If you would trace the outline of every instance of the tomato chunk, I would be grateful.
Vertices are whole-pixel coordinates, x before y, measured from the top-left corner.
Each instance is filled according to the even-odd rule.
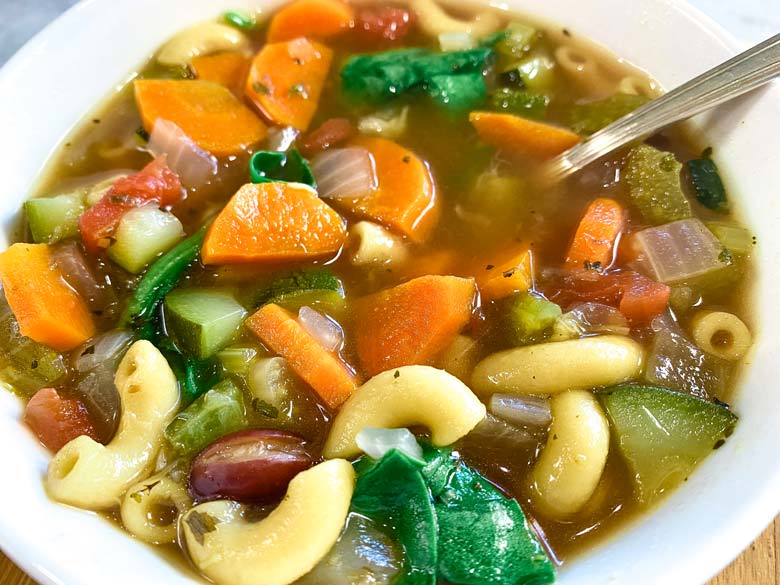
[[[374,42],[382,40],[389,41],[396,41],[405,37],[409,31],[411,23],[411,12],[403,8],[388,6],[382,7],[364,7],[357,11],[354,28],[357,34],[367,42]]]
[[[81,435],[86,435],[97,440],[97,434],[86,408],[80,401],[61,397],[55,388],[45,388],[40,390],[31,398],[26,407],[24,415],[24,421],[36,435],[42,444],[52,452],[56,452],[69,442]]]

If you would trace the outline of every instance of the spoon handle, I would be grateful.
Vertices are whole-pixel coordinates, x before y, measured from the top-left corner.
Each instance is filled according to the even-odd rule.
[[[609,152],[645,137],[673,123],[686,119],[755,89],[780,75],[780,33],[706,72],[669,92],[651,101],[592,135],[586,140],[547,162],[548,177],[561,179],[581,169]]]

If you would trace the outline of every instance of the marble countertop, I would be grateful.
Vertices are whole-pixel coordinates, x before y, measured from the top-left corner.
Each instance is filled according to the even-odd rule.
[[[747,45],[754,44],[780,31],[780,0],[741,0],[737,2],[730,0],[689,0],[692,4],[714,19]],[[0,26],[0,64],[4,63],[19,47],[59,14],[77,2],[77,0],[0,0],[2,19]]]

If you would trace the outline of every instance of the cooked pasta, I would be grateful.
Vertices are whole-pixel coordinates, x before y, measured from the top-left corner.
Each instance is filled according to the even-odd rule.
[[[120,513],[123,526],[131,533],[142,541],[152,544],[163,544],[176,542],[178,530],[178,516],[187,510],[192,504],[186,488],[182,483],[173,480],[166,471],[152,476],[130,487],[121,502]]]
[[[752,337],[750,331],[743,321],[734,314],[722,311],[702,311],[692,316],[690,329],[695,343],[705,351],[723,359],[734,361],[741,359],[748,351],[752,343]]]

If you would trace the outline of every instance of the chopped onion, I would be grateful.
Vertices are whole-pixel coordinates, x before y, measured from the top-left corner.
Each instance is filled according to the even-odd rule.
[[[217,159],[208,152],[202,149],[174,123],[159,117],[154,125],[147,147],[155,156],[166,154],[169,167],[178,174],[181,181],[186,187],[199,187],[205,183],[217,173]]]
[[[297,128],[289,126],[283,127],[274,127],[268,131],[266,146],[267,144],[267,150],[272,151],[285,152],[289,150],[297,138],[300,132]]]
[[[68,242],[52,247],[52,257],[55,264],[60,270],[66,283],[80,295],[86,302],[91,310],[102,310],[109,304],[111,296],[106,287],[98,281],[96,276],[87,264],[78,244],[74,242]]]
[[[409,105],[399,109],[391,106],[362,118],[358,122],[358,130],[361,134],[381,136],[386,138],[393,139],[399,138],[406,132],[409,108]]]
[[[284,358],[278,357],[262,358],[258,360],[250,367],[247,378],[247,383],[253,397],[274,408],[280,412],[289,413],[291,409],[291,388],[293,384],[290,371]]]
[[[697,277],[723,268],[727,266],[723,256],[724,248],[710,230],[698,219],[685,219],[640,231],[633,235],[633,244],[638,254],[638,265],[649,272],[657,280],[664,283],[674,283]]]
[[[312,170],[318,186],[319,195],[324,198],[332,198],[336,199],[361,197],[371,194],[377,187],[378,181],[373,157],[366,149],[358,147],[350,147],[338,149],[329,149],[317,155],[312,161]]]
[[[391,429],[385,429],[369,427],[364,427],[356,437],[357,446],[364,452],[371,457],[378,460],[391,450],[396,449],[411,457],[419,460],[423,460],[423,452],[414,435],[407,428]]]
[[[454,51],[469,50],[475,48],[476,45],[470,32],[466,31],[458,31],[454,32],[444,32],[438,35],[438,38],[441,51],[447,52]]]
[[[107,332],[93,339],[85,346],[76,352],[75,367],[78,371],[84,373],[94,369],[104,363],[118,363],[129,346],[132,340],[132,336],[128,331],[116,329]]]
[[[509,451],[526,449],[537,446],[540,441],[539,433],[533,433],[526,429],[515,426],[489,413],[485,417],[467,436],[468,442],[474,443],[476,441],[481,449],[499,449],[503,451]]]
[[[553,339],[563,340],[601,333],[609,333],[621,335],[629,335],[630,327],[626,318],[618,309],[601,303],[586,302],[575,306],[569,311],[558,317],[553,327]]]
[[[530,395],[498,394],[493,394],[489,404],[489,411],[494,415],[506,421],[533,431],[546,429],[552,421],[550,401],[544,398]]]
[[[100,364],[79,381],[75,388],[75,393],[84,403],[95,426],[99,438],[102,443],[107,443],[113,437],[118,425],[121,408],[120,396],[114,384],[116,362]]]
[[[307,306],[304,306],[299,309],[298,319],[301,325],[319,341],[322,346],[329,351],[336,351],[342,348],[344,338],[344,334],[339,324],[328,317]]]

